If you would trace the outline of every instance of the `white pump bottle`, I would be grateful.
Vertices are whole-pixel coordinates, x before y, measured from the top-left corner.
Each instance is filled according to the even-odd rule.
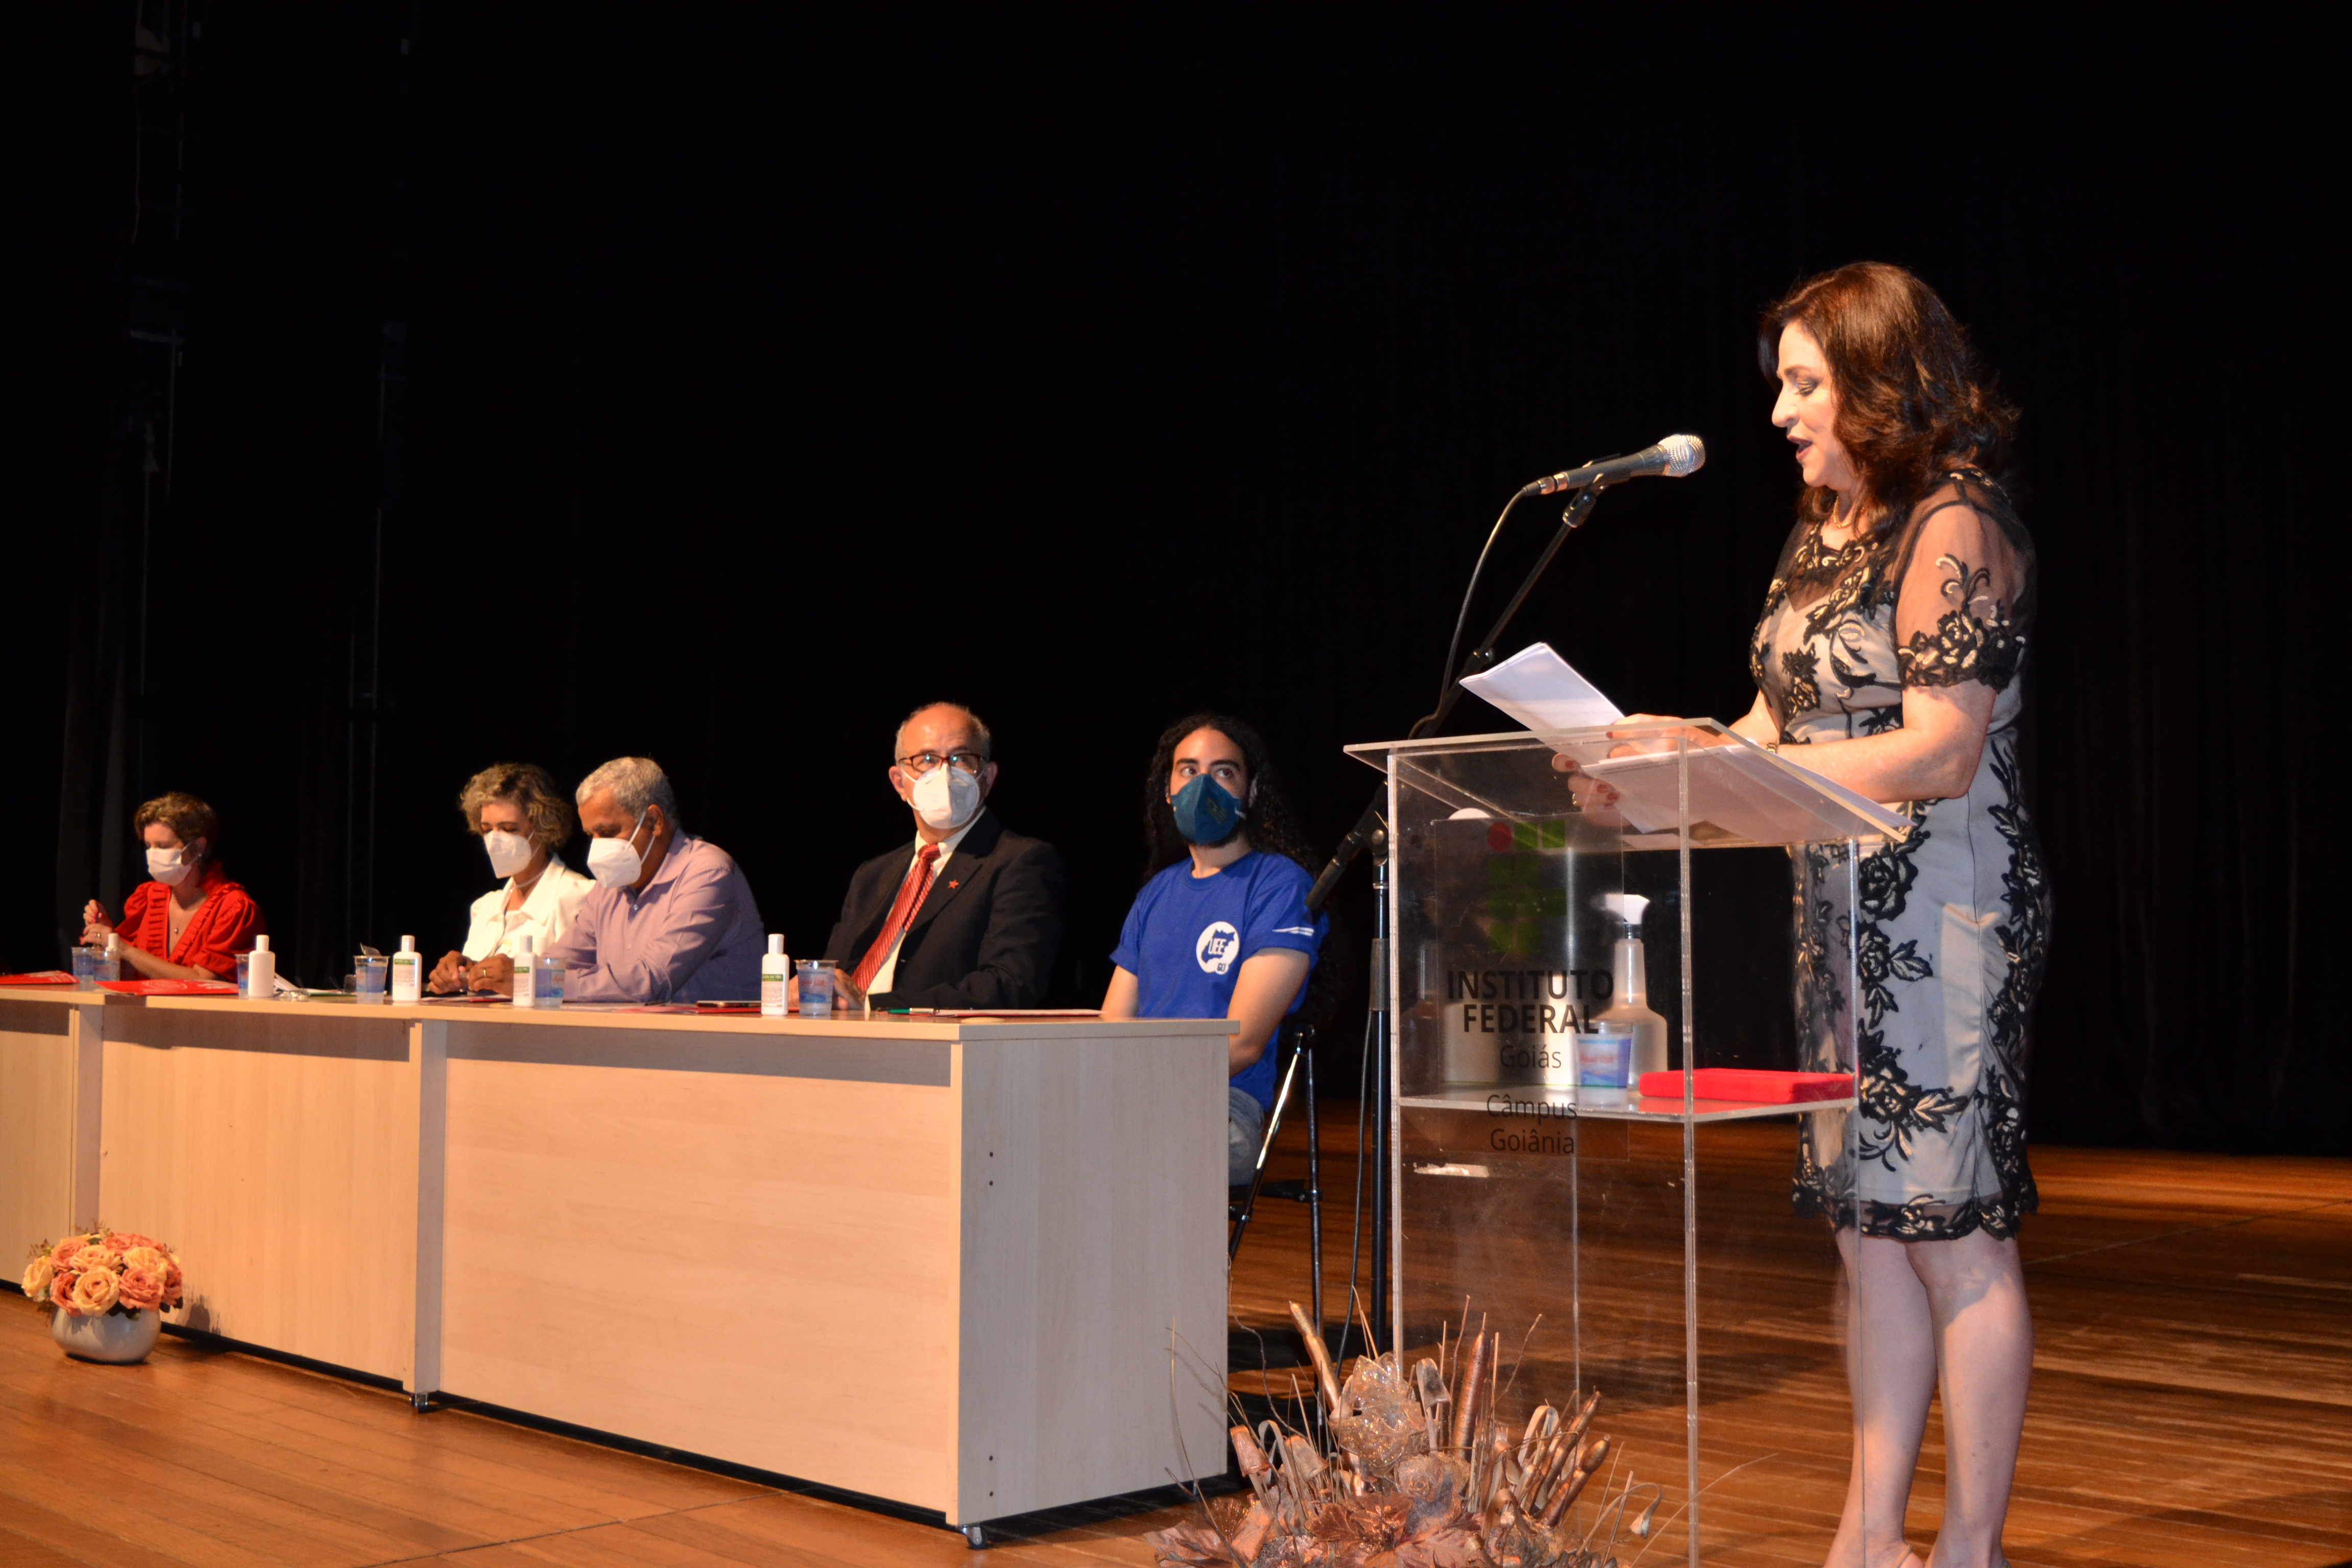
[[[275,996],[275,961],[267,934],[256,935],[254,947],[249,956],[246,973],[245,998],[268,1000]]]
[[[784,937],[780,933],[769,933],[761,968],[761,1010],[763,1016],[781,1017],[788,1015],[788,981],[793,972],[792,963],[784,948]]]
[[[391,957],[389,994],[393,1004],[415,1004],[422,1000],[421,954],[416,951],[414,935],[403,935],[400,951]]]

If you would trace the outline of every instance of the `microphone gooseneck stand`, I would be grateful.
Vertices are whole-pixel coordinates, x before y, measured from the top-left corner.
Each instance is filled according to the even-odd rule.
[[[1380,1354],[1391,1327],[1391,1186],[1392,1000],[1389,984],[1390,908],[1388,896],[1391,837],[1385,816],[1386,785],[1380,788],[1317,880],[1306,900],[1309,913],[1319,912],[1355,857],[1368,849],[1373,857],[1374,906],[1367,1038],[1372,1179],[1371,1275],[1369,1317],[1374,1336],[1367,1352]],[[1569,536],[1583,524],[1606,484],[1580,489],[1562,513],[1559,529],[1476,647],[1456,667],[1463,629],[1490,553],[1515,506],[1529,492],[1516,493],[1498,516],[1475,564],[1449,646],[1445,676],[1435,709],[1411,727],[1407,740],[1422,739],[1438,731],[1461,696],[1462,679],[1487,669],[1496,662],[1496,646]],[[1349,1296],[1349,1318],[1354,1316],[1358,1291],[1352,1264]],[[1360,1194],[1367,1152],[1360,1139],[1357,1156]]]

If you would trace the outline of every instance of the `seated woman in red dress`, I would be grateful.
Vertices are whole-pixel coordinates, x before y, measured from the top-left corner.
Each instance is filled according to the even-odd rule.
[[[255,937],[268,929],[253,899],[223,871],[214,851],[220,831],[213,808],[193,795],[174,791],[143,804],[134,816],[134,828],[145,847],[150,879],[129,894],[119,927],[97,900],[86,905],[84,944],[100,944],[120,934],[113,946],[128,969],[148,979],[234,980],[236,954],[252,950]]]

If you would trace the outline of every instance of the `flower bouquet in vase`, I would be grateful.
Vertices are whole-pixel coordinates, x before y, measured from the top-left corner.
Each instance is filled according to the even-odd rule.
[[[128,1363],[144,1359],[158,1340],[162,1312],[184,1302],[184,1279],[179,1258],[164,1245],[147,1236],[97,1227],[51,1245],[45,1241],[38,1247],[21,1280],[25,1296],[53,1314],[52,1337],[72,1356],[96,1362]]]

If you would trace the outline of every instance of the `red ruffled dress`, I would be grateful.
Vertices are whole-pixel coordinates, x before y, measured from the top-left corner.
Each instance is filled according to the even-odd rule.
[[[184,929],[177,948],[167,952],[172,888],[152,879],[140,885],[126,900],[123,915],[116,929],[122,941],[172,963],[202,968],[227,981],[236,978],[236,955],[253,950],[255,937],[268,929],[257,903],[238,883],[227,878],[215,860],[205,859],[198,871],[199,884],[205,896]]]

